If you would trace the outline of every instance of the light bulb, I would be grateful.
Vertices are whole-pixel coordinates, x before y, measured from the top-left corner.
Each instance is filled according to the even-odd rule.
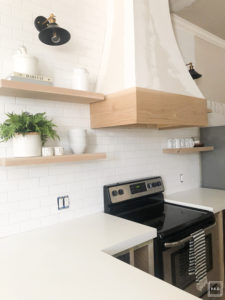
[[[59,43],[61,40],[60,36],[57,35],[56,32],[54,32],[52,38],[51,36],[51,41],[55,44]]]

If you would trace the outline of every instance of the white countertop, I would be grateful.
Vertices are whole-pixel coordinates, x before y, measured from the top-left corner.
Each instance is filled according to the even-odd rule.
[[[165,197],[166,202],[171,203],[183,205],[187,206],[192,207],[209,210],[214,212],[215,213],[219,212],[225,209],[225,190],[221,190],[204,188],[195,188],[197,189],[193,189],[185,191],[167,195]]]
[[[150,299],[165,300],[193,300],[197,298],[129,265],[118,260],[106,253],[113,254],[152,239],[156,236],[156,229],[101,213],[100,213],[60,224],[26,233],[0,239],[0,299],[9,300],[82,300],[87,299],[106,300],[142,300]]]

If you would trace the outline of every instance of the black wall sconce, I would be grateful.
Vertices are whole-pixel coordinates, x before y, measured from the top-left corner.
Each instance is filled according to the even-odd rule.
[[[34,24],[36,28],[40,33],[39,32],[39,37],[40,41],[48,45],[55,46],[63,45],[69,41],[71,36],[69,32],[66,30],[58,26],[56,22],[56,18],[55,17],[52,13],[48,19],[42,16],[39,16],[35,19]]]
[[[189,66],[189,72],[192,77],[194,80],[199,78],[203,76],[196,71],[195,70],[192,63],[191,62],[185,65],[188,66]]]

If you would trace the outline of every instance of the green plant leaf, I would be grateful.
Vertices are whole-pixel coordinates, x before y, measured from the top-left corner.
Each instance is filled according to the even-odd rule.
[[[52,121],[47,119],[46,113],[31,114],[27,112],[22,112],[21,114],[9,113],[6,114],[8,118],[4,123],[0,124],[0,138],[2,142],[6,142],[12,138],[17,134],[22,134],[24,135],[31,132],[35,132],[39,133],[41,137],[42,143],[44,145],[48,139],[60,139],[55,129],[56,125]]]

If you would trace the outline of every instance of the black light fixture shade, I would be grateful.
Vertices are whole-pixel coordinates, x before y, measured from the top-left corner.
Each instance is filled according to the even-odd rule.
[[[70,33],[66,30],[58,26],[58,25],[55,21],[55,17],[52,13],[48,19],[42,16],[39,16],[36,18],[34,23],[36,28],[40,33],[39,32],[39,37],[40,41],[48,45],[55,46],[63,45],[69,41],[71,37]]]
[[[55,46],[63,45],[63,44],[67,43],[70,39],[70,33],[66,30],[62,28],[55,24],[49,24],[47,28],[43,29],[39,34],[39,40],[48,45]]]
[[[185,65],[189,66],[189,72],[192,77],[194,80],[199,78],[203,76],[197,72],[194,68],[192,63],[189,63]]]

